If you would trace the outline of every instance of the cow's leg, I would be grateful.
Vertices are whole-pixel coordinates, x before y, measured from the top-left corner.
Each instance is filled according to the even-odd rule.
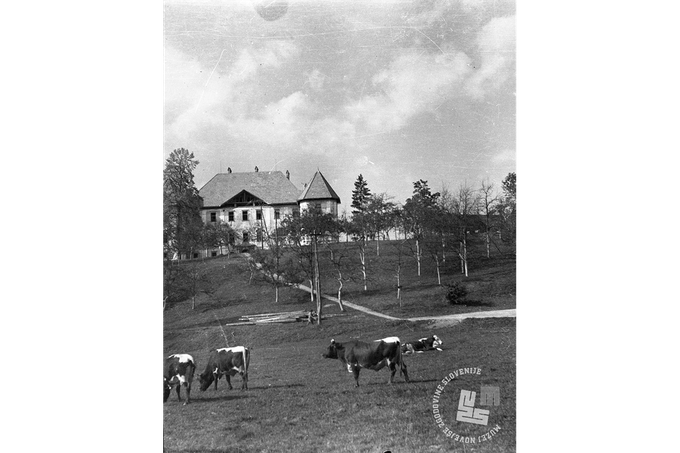
[[[219,378],[221,377],[218,368],[216,368],[213,372],[214,382],[214,386],[216,392],[217,390],[217,386]]]
[[[179,382],[176,386],[176,390],[179,402],[180,400],[181,402],[180,389],[180,388],[182,384],[180,383]]]
[[[186,383],[184,384],[185,386],[186,400],[184,404],[185,405],[186,405],[190,403],[190,395],[191,385],[190,383]]]
[[[373,370],[378,371],[385,367],[386,365],[390,365],[391,362],[390,361],[386,359],[387,360],[383,360],[377,364],[372,367]]]
[[[355,380],[355,387],[359,387],[359,379],[360,367],[356,365],[354,365],[352,366],[352,370]]]
[[[248,388],[247,384],[248,376],[247,371],[245,371],[241,374],[242,380],[242,389],[240,390],[247,390]]]
[[[401,368],[402,373],[403,372],[405,380],[407,383],[410,382],[408,375],[407,368],[406,364],[402,361],[400,364]]]
[[[231,390],[233,389],[232,385],[230,381],[230,375],[229,373],[225,373],[225,377],[228,385],[229,390]]]
[[[388,380],[388,384],[392,384],[393,383],[393,379],[395,375],[397,370],[395,362],[389,361],[390,376]]]

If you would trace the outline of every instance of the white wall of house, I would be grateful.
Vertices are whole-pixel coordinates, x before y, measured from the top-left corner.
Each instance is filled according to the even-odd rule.
[[[318,205],[323,213],[331,214],[337,217],[338,213],[338,203],[333,200],[313,200],[309,201],[302,201],[300,204],[300,211],[306,211]]]
[[[295,203],[290,205],[251,207],[234,207],[211,209],[203,209],[201,212],[202,219],[205,224],[214,223],[228,223],[233,229],[242,233],[250,231],[251,233],[248,238],[250,243],[258,243],[255,230],[262,228],[272,232],[277,222],[275,218],[277,211],[279,217],[278,222],[282,221],[286,216],[293,216],[293,213],[299,209]],[[246,218],[244,221],[244,212]]]

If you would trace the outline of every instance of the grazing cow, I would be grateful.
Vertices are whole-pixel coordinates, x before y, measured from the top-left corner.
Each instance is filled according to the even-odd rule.
[[[173,387],[176,387],[178,398],[181,402],[180,391],[180,387],[183,386],[185,387],[186,398],[185,405],[190,402],[190,395],[191,385],[196,367],[195,361],[191,355],[187,354],[174,354],[169,356],[166,360],[164,379],[164,404],[168,399]]]
[[[243,346],[237,346],[230,348],[221,348],[212,352],[209,358],[205,370],[198,377],[201,391],[205,391],[214,381],[216,391],[218,381],[223,375],[225,376],[230,390],[233,389],[229,377],[239,373],[242,379],[242,386],[241,390],[247,389],[248,369],[250,358],[250,354],[249,349]]]
[[[364,368],[378,371],[387,365],[391,371],[388,384],[392,384],[398,365],[401,373],[403,373],[406,382],[409,382],[406,364],[402,361],[401,343],[398,337],[389,337],[369,343],[356,340],[348,341],[344,343],[336,342],[333,338],[326,353],[322,354],[323,358],[338,359],[346,366],[348,371],[354,374],[355,382],[355,387],[359,387],[359,377],[360,369]]]
[[[440,347],[444,342],[436,335],[431,336],[433,337],[427,338],[422,338],[414,342],[406,343],[402,345],[402,353],[405,354],[417,353],[421,353],[425,351],[434,350],[443,351]]]

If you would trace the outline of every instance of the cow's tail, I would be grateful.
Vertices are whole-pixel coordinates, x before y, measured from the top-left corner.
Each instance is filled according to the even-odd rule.
[[[397,362],[399,366],[400,376],[401,378],[403,375],[403,362],[402,353],[401,342],[399,339],[397,342],[397,351],[398,349],[397,358]]]
[[[249,367],[250,355],[250,351],[248,348],[244,347],[243,356],[245,370],[247,373],[247,371]]]
[[[187,367],[187,378],[189,383],[193,382],[194,375],[197,368],[197,363],[193,360],[192,359]]]

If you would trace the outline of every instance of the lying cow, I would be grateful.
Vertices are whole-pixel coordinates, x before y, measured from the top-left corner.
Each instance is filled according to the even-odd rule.
[[[248,369],[250,358],[250,351],[242,345],[230,348],[224,348],[218,349],[211,353],[204,371],[198,377],[201,391],[205,391],[214,382],[216,391],[218,381],[223,375],[225,376],[230,390],[233,389],[229,377],[239,373],[242,379],[242,390],[247,389]]]
[[[348,372],[353,373],[356,382],[355,387],[359,387],[359,377],[360,369],[364,368],[378,371],[387,365],[392,372],[387,383],[391,385],[398,366],[401,374],[403,373],[406,382],[409,382],[406,364],[402,361],[401,343],[398,337],[389,337],[369,343],[356,340],[348,341],[344,343],[336,342],[333,338],[326,353],[322,354],[323,358],[338,359],[347,367]]]
[[[405,354],[417,353],[421,353],[425,351],[435,350],[442,351],[440,347],[444,342],[436,335],[431,336],[433,337],[427,338],[422,338],[414,342],[406,343],[402,345],[402,353]]]
[[[181,402],[180,391],[180,387],[185,386],[186,400],[184,404],[190,403],[190,395],[191,385],[196,367],[195,361],[191,355],[187,354],[173,354],[166,358],[164,380],[164,404],[168,399],[173,387],[176,388],[178,398]]]

